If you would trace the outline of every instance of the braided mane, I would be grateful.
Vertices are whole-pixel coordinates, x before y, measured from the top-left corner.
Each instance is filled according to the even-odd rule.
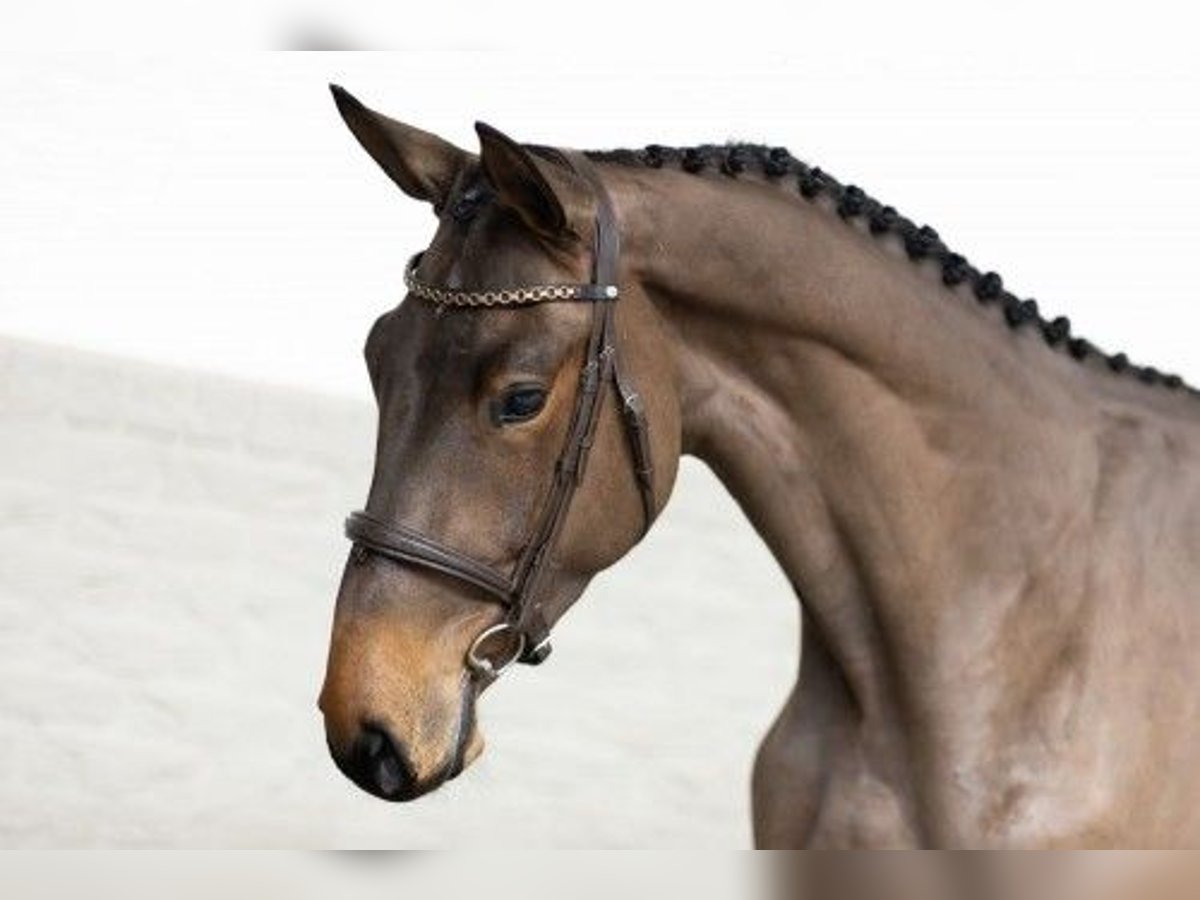
[[[750,170],[798,191],[801,196],[810,201],[826,194],[834,202],[838,215],[847,220],[864,217],[873,236],[898,235],[911,261],[933,259],[940,265],[942,282],[950,288],[967,282],[980,304],[998,304],[1003,310],[1004,320],[1012,330],[1036,326],[1049,347],[1066,352],[1079,362],[1093,355],[1101,356],[1115,374],[1127,373],[1150,385],[1159,384],[1172,391],[1187,387],[1178,375],[1164,373],[1151,366],[1134,366],[1125,353],[1106,354],[1086,339],[1071,334],[1071,323],[1066,317],[1044,318],[1035,299],[1021,299],[1004,288],[1001,277],[993,271],[981,272],[962,255],[951,251],[932,227],[917,224],[873,198],[856,185],[844,185],[818,167],[811,167],[795,158],[786,148],[743,143],[709,144],[686,148],[672,148],[653,144],[639,150],[586,151],[587,157],[596,162],[656,169],[677,166],[687,173],[718,172],[732,178]]]

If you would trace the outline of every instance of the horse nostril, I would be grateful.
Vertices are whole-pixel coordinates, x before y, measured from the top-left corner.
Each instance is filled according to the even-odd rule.
[[[385,799],[400,800],[414,796],[418,781],[411,766],[397,748],[390,735],[381,729],[373,726],[364,726],[355,747],[352,765],[354,780],[367,790]]]
[[[389,742],[387,737],[379,730],[373,728],[369,728],[364,730],[361,738],[363,751],[368,758],[375,759],[381,756],[385,751],[386,747]]]

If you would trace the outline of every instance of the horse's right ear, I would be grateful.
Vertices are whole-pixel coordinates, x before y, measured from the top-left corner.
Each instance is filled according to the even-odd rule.
[[[330,85],[335,102],[342,117],[359,142],[392,180],[409,196],[432,203],[437,210],[443,205],[458,173],[473,155],[434,135],[398,122],[368,108],[338,85]]]

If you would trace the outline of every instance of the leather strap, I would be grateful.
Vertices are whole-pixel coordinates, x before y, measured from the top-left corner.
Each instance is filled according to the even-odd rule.
[[[512,604],[514,597],[514,585],[512,579],[490,566],[402,526],[388,524],[363,511],[352,512],[345,522],[345,535],[357,545],[398,562],[421,565],[468,582],[480,588],[505,605]]]
[[[643,505],[643,535],[648,530],[656,515],[651,451],[644,402],[621,366],[614,316],[613,303],[606,308],[609,349],[611,354],[611,373],[621,404],[621,412],[632,456],[634,472]],[[591,164],[580,154],[575,154],[573,160],[576,170],[590,182],[598,202],[596,251],[594,281],[598,284],[619,284],[620,235],[610,197]],[[602,227],[602,222],[607,223],[609,227]]]
[[[458,579],[476,587],[507,609],[506,621],[525,638],[522,662],[538,664],[549,655],[548,626],[537,598],[541,584],[569,512],[576,489],[582,483],[609,383],[614,387],[631,453],[634,477],[642,500],[645,533],[656,515],[650,438],[643,401],[618,360],[614,291],[606,289],[619,283],[620,235],[610,197],[590,162],[579,153],[563,158],[592,185],[597,200],[591,284],[571,287],[571,299],[592,301],[592,321],[585,358],[566,441],[555,466],[551,487],[532,534],[510,575],[402,525],[385,522],[366,512],[353,512],[345,522],[345,534],[358,548],[404,564],[418,565]],[[421,286],[431,293],[441,289]]]

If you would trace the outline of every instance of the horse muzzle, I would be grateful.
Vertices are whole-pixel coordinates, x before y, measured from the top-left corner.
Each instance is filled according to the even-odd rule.
[[[339,750],[339,742],[327,733],[327,743],[332,758],[339,770],[357,786],[376,797],[393,802],[408,802],[429,793],[456,777],[482,752],[482,741],[473,722],[473,710],[464,712],[464,726],[446,760],[431,772],[421,773],[405,743],[397,738],[387,727],[376,724],[364,724],[345,750]]]

